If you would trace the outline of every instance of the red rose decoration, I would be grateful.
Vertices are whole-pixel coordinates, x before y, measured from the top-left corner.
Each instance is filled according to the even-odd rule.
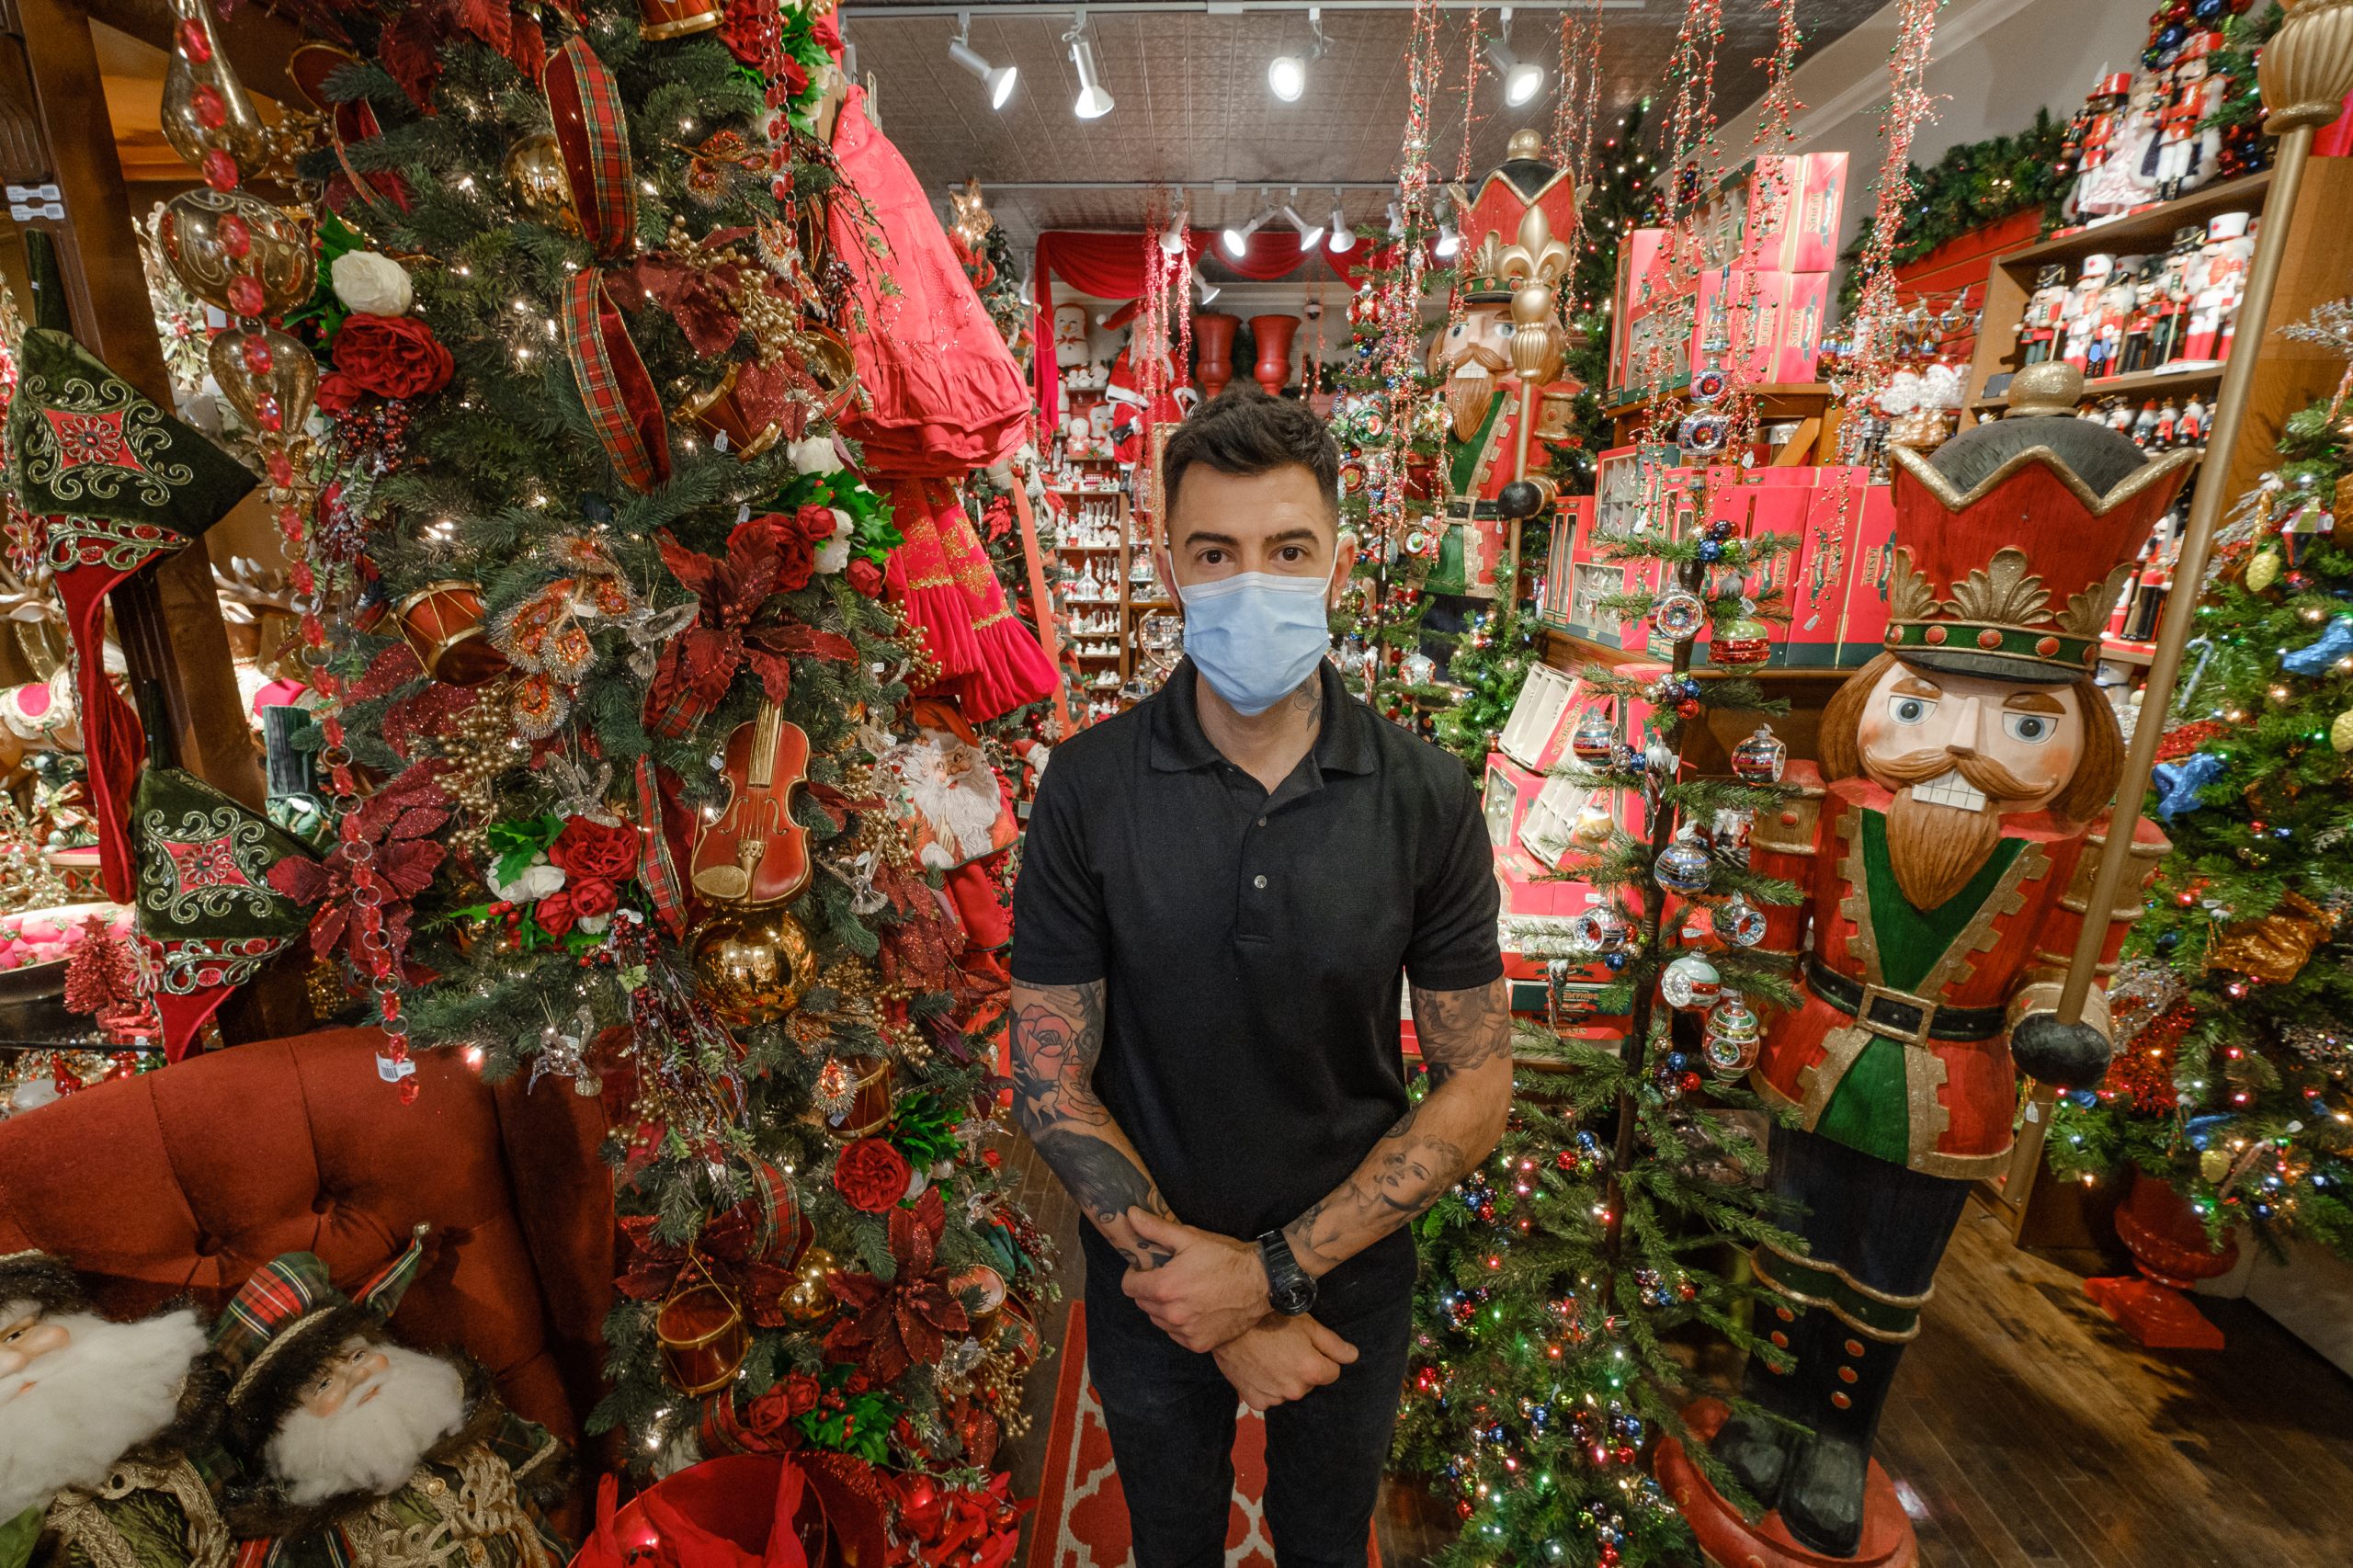
[[[569,894],[571,910],[574,917],[585,918],[610,915],[617,906],[619,900],[617,889],[612,882],[599,880],[585,880],[574,882],[563,891]]]
[[[838,520],[830,507],[813,503],[801,506],[796,512],[793,521],[802,536],[813,544],[822,544],[831,540],[838,525]]]
[[[603,824],[584,817],[571,817],[549,849],[549,859],[576,883],[586,881],[620,882],[632,876],[639,859],[639,834],[626,824]]]
[[[789,1413],[796,1416],[814,1410],[819,1401],[821,1385],[817,1378],[810,1374],[795,1372],[787,1376],[779,1386]]]
[[[883,590],[884,583],[882,571],[869,558],[861,556],[853,559],[847,567],[844,574],[853,590],[864,597],[879,597]]]
[[[314,395],[314,402],[321,410],[330,415],[339,415],[357,408],[367,393],[349,374],[338,370],[329,372],[321,379]]]
[[[533,914],[538,923],[552,936],[560,937],[569,933],[576,924],[579,913],[574,907],[575,890],[566,888],[540,899],[534,907]]]
[[[832,11],[828,10],[815,20],[812,28],[812,38],[819,44],[830,51],[840,49],[842,40],[839,34],[837,22]]]
[[[903,1153],[885,1139],[869,1138],[851,1143],[837,1155],[833,1180],[837,1190],[853,1208],[866,1213],[881,1213],[892,1209],[905,1195],[913,1176],[912,1167]]]
[[[361,313],[349,315],[335,337],[333,352],[335,368],[360,391],[392,399],[409,399],[438,392],[449,385],[454,371],[454,358],[424,322],[413,317],[386,317]]]
[[[806,587],[814,576],[815,549],[806,540],[793,532],[780,549],[776,591],[781,593],[794,592]]]
[[[740,62],[756,69],[764,65],[781,39],[778,9],[771,0],[729,0],[717,38]]]

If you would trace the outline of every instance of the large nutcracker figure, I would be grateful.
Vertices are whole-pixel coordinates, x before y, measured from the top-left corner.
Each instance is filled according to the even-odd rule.
[[[1571,268],[1577,196],[1571,175],[1544,160],[1540,134],[1525,130],[1511,137],[1506,161],[1487,175],[1474,198],[1453,188],[1463,243],[1470,248],[1463,270],[1461,319],[1433,340],[1429,370],[1445,376],[1446,439],[1442,474],[1448,520],[1439,556],[1426,585],[1432,594],[1496,598],[1521,528],[1549,510],[1557,492],[1544,442],[1565,437],[1575,383],[1559,378],[1568,339],[1555,320],[1557,290]]]
[[[1799,794],[1754,831],[1753,869],[1799,884],[1803,902],[1770,911],[1765,946],[1795,954],[1802,1005],[1773,1022],[1751,1079],[1764,1097],[1797,1119],[1771,1133],[1771,1179],[1808,1245],[1804,1256],[1759,1249],[1756,1272],[1794,1301],[1768,1329],[1795,1364],[1783,1373],[1753,1360],[1745,1392],[1811,1435],[1756,1417],[1733,1418],[1713,1438],[1712,1449],[1802,1547],[1852,1558],[1864,1531],[1866,1483],[1879,1416],[1904,1346],[1916,1335],[1937,1267],[1972,1180],[2006,1168],[2020,1074],[2058,1085],[2097,1082],[2111,1052],[2104,990],[2096,982],[2080,1022],[2055,1016],[2067,960],[2086,918],[2109,923],[2104,961],[2111,964],[2138,907],[2086,911],[2123,751],[2114,713],[2090,676],[2101,633],[2141,546],[2183,482],[2190,453],[2149,461],[2126,436],[2075,417],[2081,376],[2052,362],[2021,370],[2012,383],[2012,416],[1958,436],[1928,457],[1894,449],[1895,542],[1887,650],[1843,685],[1823,715],[1819,766],[1791,765]],[[2131,851],[2152,870],[2165,840],[2143,822]]]

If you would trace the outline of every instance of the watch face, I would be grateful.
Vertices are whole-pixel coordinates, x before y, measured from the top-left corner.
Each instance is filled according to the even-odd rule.
[[[1313,1306],[1314,1295],[1312,1282],[1302,1279],[1270,1290],[1270,1305],[1279,1313],[1294,1317],[1305,1312]]]

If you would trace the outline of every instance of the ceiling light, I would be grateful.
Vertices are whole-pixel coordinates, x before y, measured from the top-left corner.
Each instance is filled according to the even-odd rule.
[[[1500,37],[1487,47],[1487,58],[1503,80],[1506,102],[1508,107],[1522,107],[1538,96],[1545,85],[1546,73],[1539,63],[1518,62],[1508,48],[1512,17],[1511,6],[1502,7]]]
[[[1160,237],[1159,244],[1164,254],[1173,256],[1183,254],[1187,245],[1187,232],[1189,222],[1189,211],[1181,210],[1172,217],[1166,229]]]
[[[1073,112],[1076,118],[1086,120],[1101,118],[1113,108],[1115,100],[1110,93],[1101,85],[1097,76],[1090,41],[1086,35],[1086,16],[1083,9],[1077,12],[1074,28],[1063,37],[1071,48],[1071,56],[1080,82],[1080,89],[1074,102]]]
[[[1387,205],[1388,233],[1392,238],[1402,238],[1404,232],[1404,221],[1398,203],[1392,201]]]
[[[1308,14],[1313,38],[1313,47],[1305,57],[1286,53],[1276,56],[1267,64],[1267,81],[1270,91],[1282,102],[1298,102],[1306,88],[1308,65],[1326,53],[1329,46],[1320,24],[1320,7],[1310,7]]]
[[[1246,256],[1249,238],[1274,215],[1274,210],[1267,200],[1265,187],[1260,188],[1260,210],[1246,223],[1237,228],[1230,225],[1222,231],[1222,242],[1229,256],[1238,260]]]
[[[1294,204],[1287,203],[1281,208],[1281,214],[1293,227],[1298,236],[1300,248],[1303,253],[1315,247],[1324,235],[1324,228],[1322,224],[1310,225],[1298,212]],[[1298,193],[1294,187],[1290,193],[1295,203]]]
[[[987,90],[992,109],[1002,110],[1013,93],[1018,77],[1017,66],[996,67],[969,45],[970,13],[959,13],[960,33],[949,42],[949,51],[951,59],[982,80]]]
[[[1329,222],[1330,232],[1328,248],[1333,254],[1343,254],[1353,248],[1357,238],[1354,230],[1347,224],[1340,202],[1340,192],[1336,188],[1335,204]]]
[[[1451,222],[1440,223],[1435,247],[1435,255],[1441,259],[1449,258],[1459,252],[1461,244],[1461,235]]]
[[[1216,299],[1221,291],[1220,287],[1210,282],[1196,266],[1193,269],[1192,278],[1200,290],[1199,302],[1205,306]]]

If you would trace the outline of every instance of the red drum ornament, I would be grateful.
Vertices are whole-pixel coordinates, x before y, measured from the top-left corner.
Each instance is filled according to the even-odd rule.
[[[750,1347],[749,1329],[739,1301],[705,1272],[700,1278],[684,1285],[662,1303],[654,1324],[665,1375],[676,1390],[689,1397],[700,1397],[726,1387],[742,1367]]]
[[[1770,655],[1771,630],[1768,624],[1752,615],[1744,614],[1715,628],[1711,633],[1708,648],[1709,660],[1717,666],[1747,667],[1764,663]]]
[[[642,36],[648,40],[662,41],[710,30],[720,26],[723,19],[723,10],[706,0],[640,0]]]
[[[394,608],[395,620],[429,677],[456,687],[475,687],[506,671],[508,661],[492,645],[485,632],[483,609],[477,585],[463,580],[446,580],[431,584],[402,599]]]

